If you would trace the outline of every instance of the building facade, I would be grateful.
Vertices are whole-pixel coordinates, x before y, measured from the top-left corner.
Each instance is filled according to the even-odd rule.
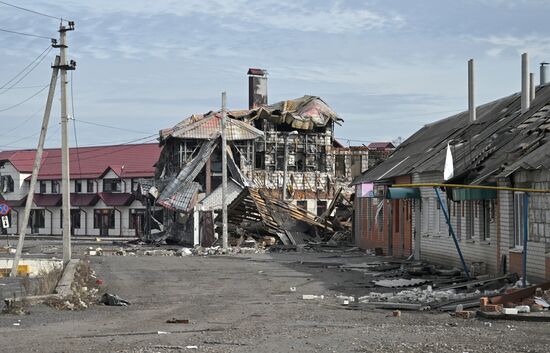
[[[161,149],[157,144],[137,144],[135,145],[101,146],[74,148],[70,149],[70,179],[71,229],[73,235],[108,236],[132,236],[141,235],[144,230],[146,209],[143,190],[153,185],[155,168]],[[35,189],[29,222],[27,229],[28,234],[51,235],[62,235],[61,154],[60,149],[45,149]],[[11,227],[3,229],[4,234],[18,234],[22,226],[23,215],[30,184],[30,178],[36,150],[0,151],[0,170],[1,202],[7,204],[11,209],[8,215]]]
[[[354,181],[356,192],[355,240],[362,248],[378,248],[385,254],[396,255],[389,244],[394,244],[397,221],[395,209],[396,198],[404,208],[403,213],[411,215],[398,225],[405,230],[405,238],[416,258],[461,268],[462,264],[452,234],[453,233],[467,265],[471,271],[481,273],[497,273],[516,272],[522,276],[524,261],[528,281],[550,280],[550,141],[548,137],[550,122],[550,85],[544,84],[536,87],[536,95],[528,107],[522,106],[520,93],[477,107],[477,120],[469,120],[471,115],[466,112],[426,125],[401,144],[389,158]],[[444,181],[443,172],[449,149],[453,157],[454,174],[451,179]],[[446,210],[451,227],[447,223]]]

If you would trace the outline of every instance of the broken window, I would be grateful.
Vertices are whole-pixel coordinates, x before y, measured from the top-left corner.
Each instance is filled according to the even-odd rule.
[[[302,209],[307,210],[308,208],[308,201],[306,200],[298,200],[297,202],[297,206]]]
[[[320,216],[326,211],[327,207],[327,202],[325,201],[318,200],[317,203],[317,216]]]
[[[1,190],[3,193],[14,192],[14,181],[11,175],[5,175],[3,176],[2,176],[0,181],[1,183]]]

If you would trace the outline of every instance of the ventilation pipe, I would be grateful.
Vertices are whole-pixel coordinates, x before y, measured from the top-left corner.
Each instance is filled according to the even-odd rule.
[[[536,87],[535,86],[535,80],[534,73],[530,73],[529,77],[530,87],[530,101],[532,102],[535,98]]]
[[[550,65],[546,62],[542,62],[541,64],[540,62],[540,85],[543,85],[549,82],[547,80],[548,74],[548,65]]]
[[[267,71],[265,70],[254,68],[250,68],[247,73],[249,77],[249,109],[254,109],[263,106],[267,105]]]
[[[470,123],[476,121],[476,115],[475,98],[474,75],[474,60],[470,59],[468,62],[468,103],[469,119]]]
[[[522,114],[528,111],[530,107],[530,96],[529,71],[529,67],[528,54],[523,52],[522,57],[522,71],[521,76],[522,80],[521,99],[521,112]]]

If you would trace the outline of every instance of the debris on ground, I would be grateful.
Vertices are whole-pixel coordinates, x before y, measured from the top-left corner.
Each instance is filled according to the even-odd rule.
[[[189,320],[187,319],[179,319],[173,318],[168,320],[165,322],[170,323],[174,323],[185,324],[189,324]]]
[[[126,306],[130,305],[130,302],[122,298],[117,295],[108,293],[104,293],[99,302],[100,303],[109,306]]]

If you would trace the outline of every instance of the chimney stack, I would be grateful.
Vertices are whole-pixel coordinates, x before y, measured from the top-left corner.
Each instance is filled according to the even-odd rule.
[[[529,77],[530,83],[530,101],[532,102],[535,98],[536,87],[535,86],[535,78],[534,73],[530,73]]]
[[[548,74],[548,64],[547,62],[544,62],[540,63],[540,85],[543,85],[549,82],[547,80]]]
[[[267,71],[262,69],[253,68],[249,68],[248,72],[249,80],[249,109],[254,109],[268,104],[267,95]]]
[[[522,114],[528,111],[530,107],[530,86],[529,63],[528,54],[523,52],[522,57],[522,68],[521,77],[522,81],[521,98],[521,112]]]
[[[474,60],[470,59],[468,62],[468,103],[469,119],[470,123],[476,121],[476,114],[475,97],[474,74]]]

